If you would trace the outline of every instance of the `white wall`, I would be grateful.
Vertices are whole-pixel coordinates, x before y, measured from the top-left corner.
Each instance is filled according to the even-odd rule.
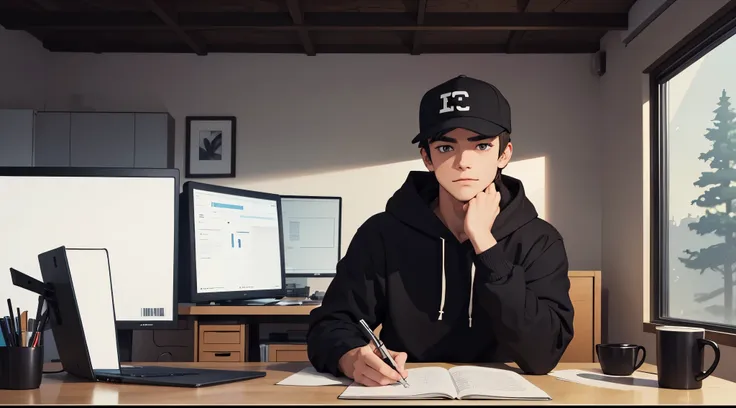
[[[418,104],[424,90],[461,73],[486,79],[498,85],[512,103],[514,156],[518,169],[532,169],[541,163],[545,171],[522,172],[537,192],[546,190],[546,201],[537,199],[541,211],[565,235],[572,269],[600,269],[600,259],[600,113],[598,77],[591,73],[589,55],[455,55],[449,56],[359,55],[210,55],[206,57],[183,55],[124,55],[52,54],[47,109],[139,110],[167,110],[177,119],[177,166],[183,170],[185,115],[237,115],[237,179],[210,180],[215,183],[282,193],[339,195],[344,197],[343,249],[347,246],[356,228],[370,215],[383,210],[387,198],[402,184],[409,169],[423,169],[417,148],[409,143],[418,128]],[[326,281],[311,280],[312,287]],[[520,160],[539,159],[522,164]]]
[[[37,39],[24,32],[7,30],[0,26],[0,108],[15,109],[42,109],[45,101],[46,80],[49,52],[45,50]]]
[[[638,342],[648,348],[648,362],[656,362],[655,335],[642,332],[642,316],[648,322],[649,280],[649,155],[648,78],[642,74],[643,70],[725,4],[727,0],[677,1],[625,48],[618,33],[609,33],[601,42],[608,55],[607,73],[601,79],[603,110],[603,121],[600,127],[603,145],[602,255],[603,287],[607,294],[603,339],[612,342]],[[714,375],[734,380],[736,376],[736,353],[733,348],[722,346],[721,361]],[[708,352],[708,362],[712,355]]]

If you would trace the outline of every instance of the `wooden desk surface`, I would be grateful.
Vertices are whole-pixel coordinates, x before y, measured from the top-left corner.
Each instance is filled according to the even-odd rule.
[[[305,367],[308,363],[160,363],[160,365],[249,370],[267,370],[267,375],[262,378],[203,388],[187,388],[83,382],[66,374],[46,374],[40,389],[24,391],[0,390],[0,401],[4,404],[232,404],[356,404],[365,405],[366,401],[338,400],[338,396],[344,390],[344,386],[303,387],[281,386],[276,383]],[[625,391],[586,386],[559,380],[551,376],[525,376],[533,383],[545,391],[552,397],[552,401],[503,401],[504,404],[534,405],[559,404],[732,404],[736,397],[736,383],[710,376],[703,383],[703,388],[698,390],[672,390],[655,388],[632,391]],[[492,401],[455,401],[449,400],[395,401],[374,401],[378,404],[487,404]],[[600,368],[596,363],[561,363],[557,369],[575,368],[595,370]],[[646,372],[656,373],[656,367],[645,363],[640,370]],[[409,367],[421,366],[410,363]],[[55,369],[50,364],[47,370]],[[158,363],[139,363],[154,365]]]
[[[318,304],[302,305],[278,306],[212,306],[206,305],[202,306],[183,304],[179,304],[178,309],[178,315],[201,316],[262,316],[308,316],[313,309],[319,306]]]

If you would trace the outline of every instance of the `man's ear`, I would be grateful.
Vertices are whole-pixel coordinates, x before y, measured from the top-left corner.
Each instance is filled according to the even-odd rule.
[[[498,168],[502,169],[506,167],[512,157],[513,147],[511,142],[508,142],[503,152],[499,158],[498,163]]]
[[[430,157],[429,154],[424,148],[420,148],[420,152],[424,163],[426,168],[431,172],[435,170]]]

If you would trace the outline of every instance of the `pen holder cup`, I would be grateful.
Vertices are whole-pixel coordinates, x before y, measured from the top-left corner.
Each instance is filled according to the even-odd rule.
[[[42,380],[43,370],[43,346],[37,347],[0,347],[0,389],[13,390],[22,390],[35,389],[39,388]]]

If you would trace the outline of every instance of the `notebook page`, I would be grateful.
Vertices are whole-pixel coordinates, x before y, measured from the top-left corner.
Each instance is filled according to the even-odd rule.
[[[318,386],[341,385],[348,385],[352,383],[352,380],[347,377],[336,377],[328,373],[320,373],[313,367],[307,367],[277,383],[277,385],[304,386]]]
[[[516,372],[502,369],[474,366],[458,366],[449,370],[454,379],[459,397],[468,399],[477,398],[510,399],[541,399],[545,400],[552,399],[547,394]]]
[[[340,396],[341,399],[406,399],[429,398],[455,398],[456,394],[456,390],[451,377],[446,369],[441,367],[422,367],[407,370],[408,374],[406,379],[410,386],[406,388],[398,382],[390,385],[370,387],[355,383],[349,386]]]

